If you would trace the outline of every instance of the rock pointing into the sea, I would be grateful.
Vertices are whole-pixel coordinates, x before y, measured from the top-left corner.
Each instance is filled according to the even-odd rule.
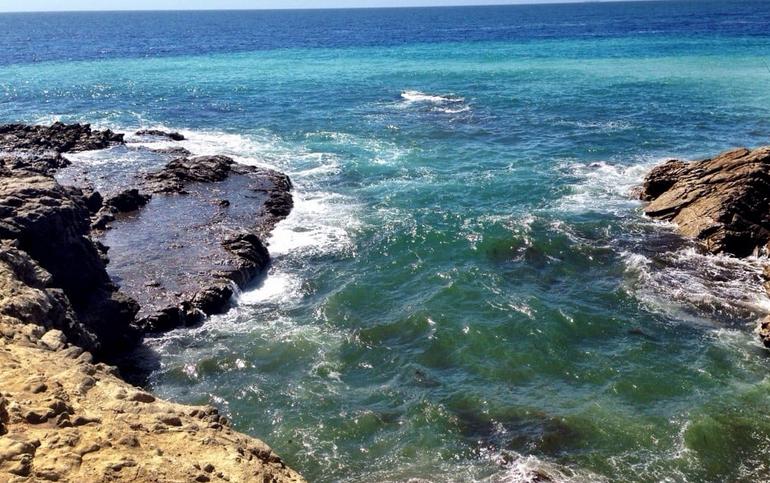
[[[672,160],[653,169],[646,177],[641,192],[641,199],[650,202],[643,210],[650,217],[676,223],[679,232],[700,242],[705,249],[714,254],[725,253],[742,257],[769,251],[770,237],[770,145],[752,150],[741,148],[722,153],[714,158],[691,162]],[[770,315],[758,324],[756,331],[765,346],[770,347]],[[770,272],[766,268],[765,278],[770,281]],[[766,288],[770,288],[770,283],[765,283]]]
[[[208,270],[197,277],[208,280],[215,272],[219,277],[191,296],[190,307],[200,311],[215,311],[230,293],[232,282],[242,283],[266,266],[269,256],[257,235],[280,219],[266,203],[288,203],[282,211],[289,212],[291,200],[288,178],[248,168],[239,179],[229,158],[172,165],[167,177],[158,174],[157,180],[189,190],[189,196],[168,193],[162,201],[187,203],[170,213],[161,206],[149,210],[150,196],[124,184],[119,192],[104,196],[94,189],[61,185],[53,175],[68,163],[62,152],[103,148],[122,142],[122,135],[106,131],[92,131],[89,126],[56,124],[49,126],[0,125],[0,481],[159,481],[304,482],[262,441],[230,430],[227,419],[210,407],[194,407],[164,402],[118,378],[118,369],[93,360],[104,360],[133,347],[140,334],[134,319],[140,307],[115,286],[106,270],[106,246],[91,238],[106,232],[92,230],[93,217],[103,215],[143,218],[147,225],[165,227],[165,236],[174,241],[178,227],[193,232],[221,252]],[[240,203],[231,208],[220,203],[223,192]],[[135,282],[155,286],[145,269]],[[190,220],[176,220],[179,215],[197,209]],[[192,252],[206,259],[212,258],[197,245]],[[188,273],[181,262],[174,273],[183,278]],[[210,214],[203,230],[197,214]],[[153,258],[142,245],[138,257]],[[168,246],[156,246],[157,253],[168,253]],[[196,259],[183,252],[175,260]],[[219,179],[230,184],[208,185]],[[165,274],[167,265],[161,265],[158,270]],[[213,239],[210,230],[220,229]],[[166,216],[162,224],[154,217]],[[235,212],[225,217],[223,210]]]
[[[770,147],[762,147],[752,150],[742,148],[729,151],[712,158],[688,163],[676,160],[672,160],[653,169],[646,177],[641,195],[642,200],[651,201],[643,210],[650,217],[676,223],[680,233],[697,240],[711,253],[727,253],[739,256],[745,256],[766,249],[770,238]]]

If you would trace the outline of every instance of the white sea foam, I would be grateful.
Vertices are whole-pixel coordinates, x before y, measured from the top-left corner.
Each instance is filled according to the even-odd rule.
[[[648,256],[626,251],[621,253],[627,272],[631,277],[626,288],[650,310],[662,313],[690,323],[707,323],[711,320],[717,327],[728,321],[743,320],[751,321],[760,314],[770,311],[770,301],[762,285],[762,270],[767,259],[754,257],[740,259],[725,255],[713,255],[702,253],[693,247],[687,247],[674,251],[657,254],[654,260]]]
[[[574,470],[531,455],[523,455],[509,451],[492,453],[487,456],[492,462],[501,465],[501,471],[481,480],[487,483],[533,483],[539,481],[543,481],[544,477],[556,483],[571,483],[606,482],[607,479],[599,475],[583,470]]]
[[[587,163],[564,163],[558,167],[568,172],[570,176],[576,177],[580,180],[570,187],[571,192],[560,199],[557,203],[557,208],[564,211],[575,212],[591,211],[613,213],[624,211],[639,205],[632,192],[634,188],[640,186],[646,173],[654,166],[660,163],[660,159],[646,159],[636,164],[630,165],[622,165],[599,161]]]
[[[440,104],[451,103],[460,103],[464,102],[464,98],[447,95],[441,95],[424,93],[416,90],[406,90],[401,93],[401,98],[408,103],[416,103],[418,102]]]

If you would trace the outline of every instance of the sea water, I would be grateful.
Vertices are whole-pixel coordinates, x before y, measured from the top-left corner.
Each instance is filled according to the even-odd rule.
[[[199,325],[150,338],[145,344],[160,358],[148,384],[161,396],[188,403],[217,405],[238,429],[263,439],[310,481],[526,481],[538,473],[560,481],[770,481],[770,358],[750,330],[770,306],[759,277],[764,260],[706,256],[667,225],[646,219],[632,193],[650,167],[670,157],[699,158],[739,145],[756,146],[770,142],[770,1],[689,1],[460,8],[299,11],[0,14],[0,122],[86,122],[130,133],[141,127],[179,130],[189,139],[179,144],[198,154],[226,154],[241,162],[280,169],[294,180],[295,209],[268,240],[273,262],[267,275],[239,293],[232,309]],[[92,162],[109,162],[110,152],[76,155]]]

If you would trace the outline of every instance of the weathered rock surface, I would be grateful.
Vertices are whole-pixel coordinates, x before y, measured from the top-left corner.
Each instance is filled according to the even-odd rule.
[[[9,269],[38,274],[35,286],[59,290],[69,303],[75,318],[64,317],[54,326],[67,332],[78,344],[98,354],[104,354],[136,341],[137,334],[130,327],[139,306],[117,290],[106,271],[105,262],[97,246],[90,238],[90,215],[83,193],[76,189],[62,187],[52,177],[21,171],[0,178],[0,239],[9,247],[14,246],[17,250],[7,249],[1,255],[9,265]],[[24,263],[11,263],[23,258],[21,253],[28,255]]]
[[[113,367],[93,363],[88,353],[68,344],[61,334],[0,316],[0,466],[0,481],[16,482],[31,481],[88,482],[95,481],[154,481],[303,482],[302,478],[290,468],[262,441],[237,433],[230,428],[226,419],[214,407],[181,405],[163,401],[121,380]],[[15,282],[6,273],[0,273],[0,311],[10,299],[4,289]]]
[[[675,159],[653,169],[644,181],[641,199],[651,202],[644,209],[648,216],[676,223],[679,231],[684,235],[700,241],[707,250],[713,253],[727,253],[739,256],[747,256],[758,250],[765,249],[770,238],[770,147],[762,147],[754,150],[742,148],[726,152],[714,158],[687,163]]]
[[[752,150],[741,148],[723,153],[711,159],[689,162],[671,160],[653,169],[646,177],[640,195],[641,199],[650,202],[644,209],[645,213],[653,218],[674,222],[681,234],[699,241],[706,250],[714,254],[725,253],[741,257],[768,252],[770,239],[770,145]],[[756,331],[765,346],[770,347],[770,315],[758,324]],[[766,269],[765,278],[770,280],[770,274]]]
[[[144,129],[136,132],[135,134],[138,136],[145,136],[164,137],[176,141],[181,141],[185,139],[183,135],[177,132],[167,131],[156,129]]]
[[[291,184],[287,176],[274,171],[240,164],[225,156],[200,156],[173,160],[161,169],[142,176],[142,189],[155,195],[148,205],[134,215],[117,218],[101,240],[111,248],[109,271],[121,284],[123,290],[141,304],[137,322],[145,331],[159,331],[198,323],[204,315],[215,313],[228,305],[235,285],[243,286],[265,269],[269,262],[268,252],[261,240],[277,222],[288,215],[292,207]],[[165,229],[159,233],[157,226]]]
[[[12,152],[17,154],[21,152],[36,153],[56,152],[60,153],[102,149],[114,144],[123,143],[123,134],[115,133],[110,130],[92,130],[89,124],[65,124],[57,122],[49,126],[35,126],[20,124],[14,124],[0,125],[0,151]]]
[[[268,264],[269,257],[259,238],[292,208],[289,179],[278,173],[236,166],[229,160],[208,161],[214,174],[195,174],[199,166],[195,161],[173,164],[168,176],[157,175],[155,181],[180,185],[180,191],[157,194],[157,201],[139,189],[124,186],[106,197],[90,187],[64,187],[52,175],[68,164],[61,152],[101,148],[122,143],[122,135],[78,125],[66,126],[58,123],[48,127],[13,125],[0,127],[0,481],[304,481],[262,442],[230,430],[226,420],[211,407],[192,407],[163,402],[117,378],[117,368],[94,362],[92,354],[102,360],[132,347],[142,333],[134,324],[139,305],[116,288],[105,268],[107,247],[93,239],[92,225],[105,216],[122,228],[123,220],[140,219],[156,228],[141,235],[160,232],[159,241],[174,238],[177,229],[205,228],[197,236],[207,239],[230,258],[217,259],[217,269],[197,273],[198,290],[179,292],[169,309],[185,305],[198,316],[218,310],[231,293],[231,282],[244,283]],[[188,225],[168,222],[186,211],[170,211],[160,223],[152,219],[173,201],[185,200],[184,210],[189,209]],[[133,255],[143,262],[152,256],[141,244],[122,254],[129,264]],[[234,200],[258,200],[239,204],[233,217],[220,213],[231,208],[220,197],[225,193]],[[205,201],[203,210],[216,210],[216,217],[201,222],[196,206]],[[204,245],[192,248],[208,262],[212,254]],[[149,287],[156,284],[144,273],[136,277]],[[149,243],[147,247],[164,252],[166,246]],[[184,280],[184,267],[170,271]],[[166,272],[165,258],[154,268]],[[230,196],[229,188],[242,190]]]

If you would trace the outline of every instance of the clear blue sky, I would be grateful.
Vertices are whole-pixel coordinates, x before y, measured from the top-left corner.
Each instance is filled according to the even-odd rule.
[[[0,12],[17,11],[51,11],[74,10],[146,10],[213,9],[307,8],[364,7],[413,6],[463,5],[512,4],[541,3],[573,3],[585,0],[219,0],[102,0],[98,1],[90,0],[0,0]]]

